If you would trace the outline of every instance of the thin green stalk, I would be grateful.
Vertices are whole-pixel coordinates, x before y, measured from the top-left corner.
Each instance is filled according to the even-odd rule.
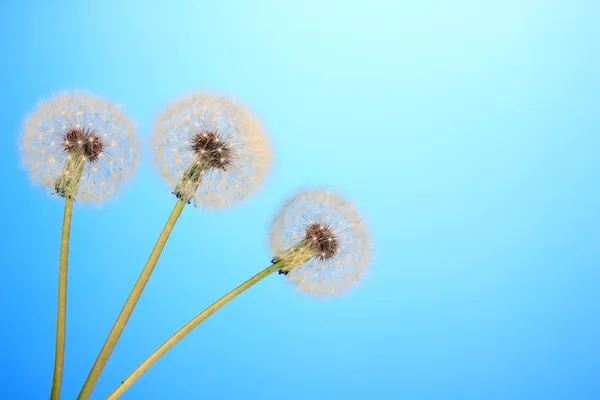
[[[146,285],[151,275],[172,230],[183,209],[187,202],[183,200],[178,200],[150,256],[119,315],[94,364],[78,397],[78,400],[88,400],[108,360]]]
[[[51,391],[51,400],[59,400],[60,396],[62,382],[64,358],[66,323],[67,284],[68,262],[68,258],[70,235],[70,229],[72,214],[73,198],[70,196],[65,198],[65,205],[62,232],[59,269],[58,307],[56,336],[55,359],[54,368],[53,383]]]
[[[66,197],[73,196],[76,194],[81,182],[81,180],[86,163],[86,157],[80,152],[75,151],[70,152],[62,172],[55,182],[55,191],[61,196]]]
[[[169,350],[202,322],[235,297],[277,270],[282,268],[282,262],[278,261],[254,276],[230,292],[214,303],[198,315],[171,337],[137,368],[129,377],[125,379],[115,391],[107,397],[107,400],[113,400],[117,399],[146,371],[161,357]]]
[[[176,186],[173,193],[175,194],[177,198],[183,199],[189,203],[191,196],[191,194],[196,192],[203,178],[204,173],[202,165],[202,161],[199,157],[189,166],[183,174],[181,179]]]

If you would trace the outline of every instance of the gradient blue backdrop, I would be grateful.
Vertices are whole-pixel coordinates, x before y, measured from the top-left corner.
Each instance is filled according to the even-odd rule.
[[[282,276],[273,275],[222,309],[165,356],[127,392],[123,399],[600,399],[600,162],[600,2],[593,0],[325,1],[107,1],[3,1],[0,7],[0,157],[3,259],[0,274],[0,399],[48,399],[54,355],[57,273],[63,201],[30,186],[27,172],[20,170],[15,142],[22,118],[41,99],[62,88],[86,88],[124,105],[146,139],[151,135],[154,118],[170,98],[197,88],[217,89],[236,94],[265,119],[277,152],[276,168],[261,193],[237,208],[214,212],[186,207],[147,288],[99,382],[93,398],[102,399],[164,340],[210,303],[269,263],[268,225],[283,201],[304,185],[329,185],[355,201],[370,223],[376,251],[370,278],[346,297],[320,302],[294,292]],[[74,209],[69,277],[67,343],[63,398],[74,399],[174,204],[174,198],[152,166],[151,148],[145,148],[143,164],[126,191],[97,210],[80,204]]]

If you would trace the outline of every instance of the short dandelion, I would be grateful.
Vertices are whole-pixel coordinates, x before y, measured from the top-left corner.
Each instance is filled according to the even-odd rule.
[[[77,399],[88,399],[152,273],[169,236],[185,205],[193,201],[195,205],[210,208],[223,208],[234,204],[257,192],[270,171],[273,157],[269,137],[262,123],[249,108],[224,95],[214,93],[194,92],[170,104],[158,117],[152,142],[155,149],[155,165],[172,188],[174,194],[177,199],[176,204],[151,254],[109,335]]]
[[[328,190],[321,189],[300,192],[286,203],[272,223],[270,242],[270,247],[276,259],[290,260],[280,270],[299,291],[318,297],[342,294],[352,287],[360,283],[371,261],[369,235],[364,222],[352,203],[347,202],[340,196]]]
[[[74,201],[98,204],[108,197],[121,191],[126,180],[135,170],[137,165],[138,145],[133,124],[120,107],[92,94],[80,92],[63,92],[39,103],[36,110],[26,118],[20,144],[24,167],[29,171],[34,184],[45,187],[50,192],[64,198],[65,202],[59,269],[58,312],[54,374],[51,398],[58,399],[61,391],[64,357],[66,317],[68,254],[72,208]]]
[[[218,300],[190,321],[163,344],[132,373],[121,384],[106,400],[114,400],[120,397],[140,376],[190,332],[224,305],[250,287],[276,271],[287,276],[299,291],[315,296],[325,296],[340,295],[359,283],[368,269],[371,259],[371,247],[370,238],[364,221],[353,205],[329,190],[315,189],[300,192],[286,203],[272,223],[270,244],[274,257],[268,267]]]

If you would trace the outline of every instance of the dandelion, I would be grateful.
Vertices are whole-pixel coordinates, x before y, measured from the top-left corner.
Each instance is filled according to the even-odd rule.
[[[271,265],[221,298],[198,315],[171,337],[137,368],[106,400],[117,400],[134,382],[160,358],[196,327],[224,305],[250,287],[276,271],[287,276],[297,286],[298,290],[317,296],[330,295],[339,295],[356,285],[364,275],[370,263],[371,248],[370,239],[364,222],[353,205],[345,201],[338,195],[328,190],[316,190],[301,191],[284,205],[272,224],[270,242],[274,257]]]
[[[135,172],[138,162],[139,145],[135,135],[135,125],[124,113],[122,108],[92,94],[80,92],[63,92],[39,103],[37,109],[26,118],[20,145],[24,166],[29,171],[34,184],[47,188],[51,193],[80,202],[99,204],[106,198],[121,191],[127,179]]]
[[[156,150],[155,163],[164,178],[174,189],[174,194],[185,201],[193,199],[195,204],[215,208],[225,207],[256,192],[271,169],[272,152],[267,134],[262,124],[253,114],[247,106],[237,104],[234,100],[218,94],[199,92],[187,96],[171,104],[158,118],[153,143]]]
[[[56,349],[53,381],[51,399],[59,399],[61,390],[64,358],[66,319],[68,253],[73,200],[98,204],[104,199],[119,192],[126,180],[136,169],[138,144],[134,134],[135,130],[133,124],[124,114],[121,108],[104,99],[91,94],[76,92],[69,93],[63,92],[39,103],[37,109],[25,119],[24,128],[20,144],[24,167],[29,170],[33,183],[46,187],[50,192],[65,198],[65,204],[60,255]]]
[[[273,158],[269,138],[262,124],[249,108],[225,96],[213,93],[197,92],[171,103],[157,118],[155,134],[152,140],[155,151],[155,163],[165,180],[170,184],[177,199],[176,204],[141,274],[114,325],[77,399],[88,399],[107,362],[149,279],[171,232],[185,205],[191,203],[209,208],[223,208],[240,201],[257,191],[270,171]]]
[[[276,259],[289,259],[289,263],[280,269],[280,273],[286,275],[291,282],[297,286],[297,290],[316,296],[324,296],[341,294],[359,283],[366,272],[370,261],[370,251],[369,236],[364,223],[353,204],[345,201],[338,195],[328,190],[307,190],[299,193],[287,202],[274,220],[271,229],[270,247]]]

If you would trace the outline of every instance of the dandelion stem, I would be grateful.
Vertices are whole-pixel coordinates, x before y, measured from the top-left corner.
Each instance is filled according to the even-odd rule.
[[[282,261],[277,261],[236,288],[225,295],[195,317],[170,338],[149,357],[132,373],[126,378],[114,392],[107,397],[107,400],[113,400],[117,399],[146,371],[159,359],[202,322],[231,300],[278,269],[282,268]]]
[[[151,275],[170,234],[186,203],[185,201],[178,200],[161,234],[158,239],[154,248],[128,298],[120,313],[95,362],[79,395],[77,400],[88,400],[120,336],[126,325]]]
[[[79,187],[86,163],[86,159],[82,152],[72,151],[74,152],[69,152],[65,165],[61,174],[55,181],[55,191],[61,196],[66,197],[70,195],[75,195]]]
[[[178,184],[177,184],[173,193],[175,194],[177,198],[181,199],[187,202],[189,202],[192,196],[190,195],[195,192],[196,192],[203,178],[204,173],[202,165],[202,161],[198,158],[187,168]]]
[[[57,319],[56,340],[55,359],[53,381],[51,393],[51,400],[58,400],[60,396],[62,382],[64,358],[66,323],[67,284],[68,258],[71,219],[72,215],[73,197],[66,197],[63,222],[61,244],[59,268],[58,308]]]

